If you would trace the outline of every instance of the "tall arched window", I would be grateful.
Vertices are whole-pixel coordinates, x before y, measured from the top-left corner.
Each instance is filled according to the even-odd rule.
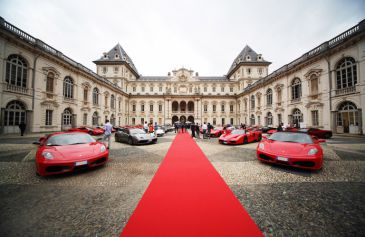
[[[111,109],[115,109],[115,96],[113,95],[111,95],[111,99],[110,104]]]
[[[266,103],[267,101],[267,106],[271,106],[272,104],[272,89],[269,88],[267,91],[266,96],[266,101],[267,99]]]
[[[99,92],[98,88],[95,87],[93,90],[93,95],[92,93],[93,101],[93,105],[99,105]]]
[[[98,113],[95,111],[92,116],[92,124],[93,126],[97,126],[98,124]]]
[[[10,101],[6,107],[4,117],[4,125],[7,126],[17,126],[21,123],[25,123],[26,119],[26,109],[23,103],[19,101]]]
[[[27,84],[27,75],[28,67],[27,63],[25,59],[19,55],[11,55],[7,58],[6,65],[6,81],[7,83],[12,85],[26,88]]]
[[[255,97],[253,94],[251,97],[251,109],[254,109],[255,107]]]
[[[54,78],[55,76],[53,72],[49,72],[47,75],[46,88],[46,92],[48,92],[53,93],[54,89]]]
[[[250,125],[255,125],[255,117],[253,113],[250,118]]]
[[[72,114],[71,109],[67,108],[63,111],[63,117],[62,122],[63,120],[63,125],[71,125],[72,123]]]
[[[63,94],[65,98],[71,98],[69,99],[73,98],[73,85],[74,87],[73,81],[71,77],[65,77],[63,85]]]
[[[346,57],[339,62],[336,68],[336,88],[339,89],[351,87],[355,86],[357,83],[357,69],[356,64],[354,59],[350,57]]]
[[[273,117],[271,112],[268,112],[267,115],[267,125],[273,125]]]
[[[291,86],[292,96],[292,100],[300,100],[302,92],[301,94],[301,80],[299,78],[295,78],[292,82]]]

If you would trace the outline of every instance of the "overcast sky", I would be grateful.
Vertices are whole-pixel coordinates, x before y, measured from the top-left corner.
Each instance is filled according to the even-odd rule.
[[[265,0],[182,0],[178,1],[168,0],[76,0],[0,0],[0,15],[7,21],[37,38],[42,40],[76,61],[95,71],[95,65],[91,62],[101,57],[103,52],[107,52],[119,42],[132,59],[140,74],[147,76],[164,75],[168,72],[183,67],[194,70],[203,76],[219,76],[227,74],[232,63],[246,44],[263,55],[264,59],[272,62],[269,70],[271,72],[297,58],[311,49],[332,38],[365,19],[365,0]]]

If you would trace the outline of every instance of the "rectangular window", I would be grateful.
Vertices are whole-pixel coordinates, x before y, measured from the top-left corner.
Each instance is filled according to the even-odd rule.
[[[132,111],[135,112],[136,112],[136,105],[134,103],[132,106]]]
[[[136,87],[133,87],[133,92],[136,92]]]
[[[87,125],[87,113],[84,113],[83,116],[83,125]]]
[[[224,87],[221,87],[221,92],[224,92]]]
[[[216,112],[216,105],[213,105],[213,112]]]
[[[315,111],[311,111],[312,119],[312,125],[315,126],[319,126],[318,111],[319,110],[313,110]]]
[[[213,124],[215,127],[216,123],[216,118],[213,118]]]
[[[230,92],[233,92],[233,87],[230,87]]]
[[[162,104],[160,104],[159,107],[159,112],[162,112]]]
[[[225,124],[225,118],[222,118],[221,121],[222,121],[221,125],[224,126]]]
[[[141,107],[141,111],[144,112],[144,105],[142,103]]]
[[[234,123],[234,119],[232,118],[230,118],[230,124],[233,125]]]
[[[216,87],[213,87],[212,90],[214,92],[216,92]]]
[[[204,107],[204,112],[207,112],[207,107],[209,106],[205,104]]]
[[[153,112],[153,105],[150,105],[150,112]]]
[[[143,126],[144,122],[144,118],[141,118],[141,123]]]
[[[114,67],[114,72],[117,73],[119,69],[118,67]]]
[[[234,108],[234,106],[232,105],[230,105],[230,112],[233,112]]]
[[[159,87],[159,92],[162,92],[162,87]]]
[[[223,105],[221,105],[221,112],[224,112],[225,110],[225,106]]]
[[[46,110],[46,120],[45,125],[52,125],[52,118],[53,110]]]
[[[135,125],[136,122],[135,118],[132,118],[132,125]]]
[[[86,89],[84,89],[84,101],[88,101],[88,90]]]
[[[150,92],[153,92],[153,87],[150,87]]]
[[[280,114],[276,115],[278,116],[278,124],[282,123],[282,115]]]

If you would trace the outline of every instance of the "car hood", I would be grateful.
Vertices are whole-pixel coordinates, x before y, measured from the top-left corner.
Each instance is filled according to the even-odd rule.
[[[97,143],[93,142],[92,143],[82,144],[73,145],[61,146],[51,146],[46,148],[43,152],[50,152],[54,155],[54,159],[67,161],[74,160],[81,160],[84,158],[88,158],[95,155],[99,154],[100,152],[101,143]]]
[[[132,136],[139,140],[148,139],[154,138],[149,134],[133,134]]]
[[[221,135],[220,139],[225,140],[237,139],[239,137],[245,135],[243,134],[234,134],[228,133],[230,134],[225,134]]]
[[[268,153],[274,154],[280,156],[298,156],[307,155],[310,149],[315,148],[321,151],[321,147],[315,144],[307,144],[297,143],[287,142],[273,141],[269,140],[263,142],[265,147],[265,151],[270,152]]]

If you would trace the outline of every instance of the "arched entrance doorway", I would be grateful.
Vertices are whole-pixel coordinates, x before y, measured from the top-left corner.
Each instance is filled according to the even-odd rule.
[[[357,107],[354,103],[349,101],[345,101],[338,106],[337,121],[337,132],[342,133],[352,133],[356,134],[360,132],[359,129],[361,118],[359,118],[360,114]]]
[[[192,123],[194,123],[194,117],[192,116],[188,116],[188,121]]]
[[[172,119],[172,124],[176,123],[175,122],[179,121],[179,118],[177,116],[173,116]]]
[[[185,116],[180,116],[180,122],[185,123],[187,121]]]
[[[4,133],[17,133],[21,130],[19,130],[19,124],[21,123],[25,123],[26,125],[26,110],[25,106],[22,102],[18,101],[12,101],[7,104],[4,115]]]

